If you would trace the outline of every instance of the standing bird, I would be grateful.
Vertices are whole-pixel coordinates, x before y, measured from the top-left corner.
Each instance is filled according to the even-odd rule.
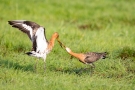
[[[94,67],[96,66],[92,63],[100,59],[105,59],[107,54],[107,52],[99,53],[95,52],[81,53],[77,53],[73,52],[70,48],[66,47],[64,44],[59,41],[58,41],[61,47],[64,47],[69,54],[74,57],[78,59],[79,59],[79,61],[85,64],[89,64],[90,66]]]
[[[54,33],[51,38],[49,42],[46,38],[45,32],[45,28],[41,26],[36,23],[31,21],[21,20],[14,20],[12,21],[8,21],[9,24],[13,26],[11,27],[17,28],[21,31],[27,34],[30,39],[32,42],[32,49],[31,51],[26,53],[27,55],[37,57],[39,61],[39,58],[43,58],[44,62],[44,70],[45,68],[45,62],[47,54],[51,51],[54,46],[55,40],[58,39],[59,36],[57,32]],[[36,67],[37,62],[35,65],[35,69]]]

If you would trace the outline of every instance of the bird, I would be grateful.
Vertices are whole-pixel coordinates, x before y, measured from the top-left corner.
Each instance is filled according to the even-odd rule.
[[[47,55],[48,54],[50,53],[54,46],[55,41],[57,38],[59,42],[59,36],[58,32],[53,33],[53,35],[52,35],[50,40],[48,41],[46,37],[45,28],[42,26],[41,26],[38,24],[32,21],[24,20],[11,20],[7,22],[10,24],[8,25],[10,25],[15,28],[16,28],[24,33],[26,33],[31,41],[32,43],[32,47],[31,51],[25,53],[27,54],[27,55],[36,57],[38,58],[36,64],[35,63],[35,68],[36,70],[36,66],[39,59],[42,58],[44,61],[44,71],[46,67],[45,63]]]
[[[98,61],[99,59],[103,59],[107,58],[107,56],[108,52],[99,52],[101,53],[97,52],[91,52],[81,53],[77,53],[73,52],[70,48],[65,46],[62,42],[58,41],[61,47],[62,47],[72,56],[76,58],[81,62],[84,64],[88,64],[89,65],[93,68],[95,68],[94,62]]]

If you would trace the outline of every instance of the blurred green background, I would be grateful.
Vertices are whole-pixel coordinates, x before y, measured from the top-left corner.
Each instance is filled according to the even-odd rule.
[[[135,1],[133,0],[69,0],[20,0],[0,0],[0,89],[3,90],[53,90],[135,90],[135,48],[134,50],[135,44],[135,30]],[[90,67],[86,65],[79,62],[76,58],[70,59],[70,55],[63,49],[59,46],[58,42],[55,42],[55,46],[50,54],[48,54],[46,61],[46,72],[44,72],[43,67],[43,60],[41,59],[38,64],[37,72],[34,72],[34,66],[37,58],[27,56],[24,53],[31,50],[31,42],[27,36],[27,35],[12,27],[6,22],[10,20],[28,20],[33,21],[37,23],[46,28],[46,34],[48,41],[54,32],[58,32],[60,36],[60,40],[67,46],[71,48],[75,52],[79,53],[86,52],[102,52],[106,51],[109,52],[108,58],[105,60],[100,60],[94,63],[96,67],[92,74],[90,69],[86,70],[81,70]]]

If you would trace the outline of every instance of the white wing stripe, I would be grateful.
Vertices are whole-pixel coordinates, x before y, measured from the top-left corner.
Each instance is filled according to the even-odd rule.
[[[32,30],[31,26],[25,25],[27,24],[22,24],[22,26],[26,29],[30,31],[30,35],[32,39]]]

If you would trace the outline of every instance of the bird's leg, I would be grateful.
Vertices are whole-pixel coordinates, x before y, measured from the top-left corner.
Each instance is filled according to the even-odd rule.
[[[92,62],[90,65],[90,71],[91,69],[90,75],[92,75],[94,71],[95,66]]]
[[[95,65],[92,63],[89,65],[93,68],[95,68]]]
[[[46,69],[46,62],[44,58],[44,72]]]
[[[34,68],[36,73],[37,70],[37,67],[39,59],[40,58],[37,58]]]

